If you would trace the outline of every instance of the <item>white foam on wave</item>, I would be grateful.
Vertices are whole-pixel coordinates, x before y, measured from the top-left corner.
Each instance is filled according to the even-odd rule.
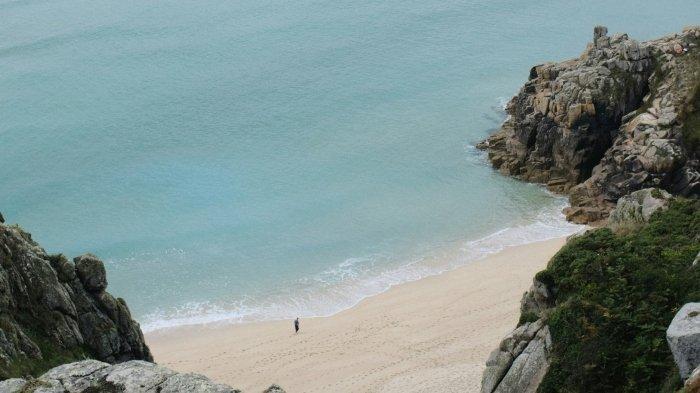
[[[502,97],[497,97],[496,100],[498,104],[496,109],[500,112],[505,113],[508,104],[511,100],[513,96],[506,97],[500,96]]]
[[[390,255],[377,254],[348,259],[313,276],[304,278],[286,288],[280,288],[263,298],[253,298],[249,296],[223,303],[193,302],[171,310],[152,313],[143,319],[142,328],[146,332],[188,325],[235,323],[329,316],[352,307],[364,299],[381,293],[396,285],[443,273],[511,247],[566,236],[582,230],[583,226],[573,224],[566,221],[561,211],[567,204],[564,198],[556,197],[557,203],[553,208],[540,211],[531,222],[505,228],[478,239],[461,242],[428,250],[422,256],[399,263]]]

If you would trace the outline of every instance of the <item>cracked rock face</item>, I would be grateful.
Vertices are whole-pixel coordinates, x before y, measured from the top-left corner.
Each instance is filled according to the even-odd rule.
[[[93,255],[78,256],[72,263],[61,255],[49,255],[25,232],[17,226],[0,224],[0,379],[29,373],[32,369],[16,367],[33,362],[41,362],[48,367],[67,360],[89,357],[112,363],[135,359],[152,360],[151,353],[145,343],[139,325],[132,319],[128,308],[124,301],[113,297],[106,291],[107,281],[103,263]],[[52,359],[59,353],[61,358]]]
[[[673,193],[688,196],[700,194],[700,177],[697,153],[684,142],[684,122],[698,110],[697,93],[700,82],[700,27],[687,28],[683,33],[641,43],[631,39],[625,34],[608,37],[606,27],[595,27],[593,40],[579,58],[557,63],[547,63],[533,67],[528,81],[507,106],[508,118],[499,131],[478,146],[488,151],[489,160],[500,172],[528,181],[546,184],[550,190],[570,195],[571,207],[565,211],[568,219],[580,223],[595,222],[606,218],[619,198],[641,188],[658,187]],[[675,52],[676,44],[683,48],[680,54]]]
[[[189,373],[177,373],[164,367],[148,362],[135,360],[114,365],[94,360],[86,360],[55,367],[36,379],[27,380],[21,379],[11,379],[0,382],[0,393],[38,393],[42,392],[73,393],[105,392],[114,393],[124,392],[135,393],[167,393],[184,392],[228,393],[241,392],[226,385],[213,382],[202,375]],[[280,387],[276,392],[285,393]]]
[[[510,333],[492,353],[486,363],[486,367],[482,379],[481,393],[524,393],[535,392],[549,368],[549,355],[552,345],[549,327],[539,318],[536,322],[523,324]]]

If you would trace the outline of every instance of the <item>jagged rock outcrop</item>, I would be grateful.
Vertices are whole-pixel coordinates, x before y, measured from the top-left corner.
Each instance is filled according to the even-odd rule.
[[[700,27],[685,28],[682,33],[640,43],[623,34],[609,37],[606,28],[599,26],[594,29],[593,41],[579,58],[558,63],[548,63],[533,67],[528,81],[507,106],[508,117],[499,131],[477,146],[487,151],[490,162],[502,173],[528,181],[546,184],[550,190],[569,195],[571,206],[565,210],[568,220],[580,223],[594,223],[609,219],[608,225],[612,230],[637,229],[647,222],[655,211],[666,209],[673,195],[697,197],[700,193]],[[489,357],[482,381],[482,393],[535,391],[550,367],[549,358],[552,345],[547,320],[555,304],[554,295],[545,275],[535,279],[521,301],[521,325],[512,332]],[[700,346],[694,333],[676,323],[676,328],[669,327],[668,340],[684,379],[697,366],[696,353]]]
[[[547,311],[554,306],[554,298],[551,291],[545,283],[535,278],[531,287],[523,296],[521,303],[521,315],[530,317],[535,322],[526,322],[519,326],[501,341],[499,347],[490,353],[482,379],[481,393],[535,392],[549,367],[549,356],[551,345],[551,335],[545,321]]]
[[[661,189],[649,188],[636,191],[619,199],[615,208],[610,214],[608,224],[614,230],[634,227],[648,222],[652,214],[657,211],[667,208],[673,197],[667,192]]]
[[[677,365],[682,379],[686,379],[690,376],[694,369],[700,366],[700,303],[686,303],[678,312],[673,319],[667,330],[666,335],[668,343]]]
[[[106,291],[107,281],[103,263],[93,255],[83,255],[70,262],[62,255],[49,255],[32,239],[30,234],[15,226],[0,224],[0,379],[37,372],[64,362],[90,357],[111,363],[134,359],[153,360],[138,324],[132,319],[128,308],[123,299],[115,298]]]
[[[0,382],[0,393],[72,393],[115,392],[144,393],[148,392],[173,393],[197,392],[208,393],[232,393],[241,391],[222,384],[218,384],[199,374],[187,373],[177,373],[169,369],[149,362],[134,360],[114,365],[94,360],[85,360],[55,367],[38,378],[28,380],[17,378]],[[276,392],[285,393],[280,387]]]
[[[520,392],[527,393],[536,391],[549,366],[549,353],[551,346],[551,336],[548,328],[541,318],[534,322],[527,322],[517,328],[504,339],[496,350],[491,353],[486,363],[486,369],[483,375],[481,393],[497,393]]]
[[[593,41],[579,58],[558,63],[547,63],[533,67],[528,81],[507,106],[508,118],[499,131],[478,146],[486,150],[493,165],[503,173],[528,181],[547,184],[549,189],[570,195],[571,206],[565,212],[570,220],[581,223],[604,220],[619,198],[642,188],[659,187],[675,194],[686,195],[700,195],[700,178],[697,148],[688,139],[697,138],[698,93],[700,82],[700,27],[687,28],[680,34],[640,43],[623,34],[608,37],[606,27],[595,27]]]

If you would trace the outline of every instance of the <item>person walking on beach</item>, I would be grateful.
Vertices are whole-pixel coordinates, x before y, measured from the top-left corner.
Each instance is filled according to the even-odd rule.
[[[294,321],[295,334],[296,333],[298,333],[299,329],[299,318],[297,317]]]

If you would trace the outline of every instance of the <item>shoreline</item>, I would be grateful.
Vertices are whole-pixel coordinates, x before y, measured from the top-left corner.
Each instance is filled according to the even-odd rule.
[[[562,202],[561,206],[557,205],[551,209],[539,211],[537,220],[524,224],[509,226],[475,239],[455,241],[426,253],[418,260],[403,265],[391,266],[388,270],[363,277],[351,282],[338,283],[331,287],[316,287],[313,299],[304,290],[304,297],[290,302],[288,309],[284,309],[285,300],[293,299],[294,291],[290,291],[283,299],[279,294],[264,305],[271,305],[274,310],[274,317],[267,314],[266,306],[258,307],[247,307],[245,312],[241,313],[235,309],[220,308],[214,304],[212,310],[202,312],[201,305],[197,305],[195,313],[161,318],[141,318],[141,327],[145,334],[152,334],[168,330],[209,325],[247,324],[261,322],[273,322],[297,317],[308,318],[331,317],[355,307],[366,299],[380,295],[397,286],[435,276],[445,274],[474,262],[494,255],[511,248],[568,236],[582,231],[585,227],[567,222],[559,213],[568,203]],[[329,270],[343,270],[343,264],[330,266]],[[337,297],[328,303],[329,296]],[[556,198],[561,196],[551,194]]]
[[[261,391],[274,381],[290,391],[418,391],[429,389],[440,391],[465,390],[478,392],[487,355],[516,324],[522,295],[529,287],[536,272],[544,268],[549,260],[565,244],[566,236],[553,239],[513,246],[444,273],[393,286],[386,291],[364,299],[353,307],[327,317],[303,318],[299,335],[293,333],[291,321],[272,321],[175,327],[146,333],[146,339],[158,363],[182,372],[196,372],[247,391]]]

